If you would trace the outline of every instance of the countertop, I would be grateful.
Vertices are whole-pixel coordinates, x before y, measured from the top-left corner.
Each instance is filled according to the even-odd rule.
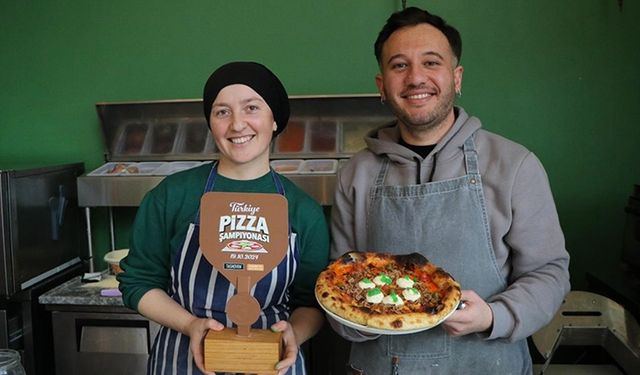
[[[38,299],[39,303],[45,305],[61,305],[84,306],[107,306],[124,307],[121,296],[107,297],[101,295],[101,291],[107,289],[117,289],[117,282],[114,276],[105,273],[100,282],[86,283],[82,283],[80,275],[40,295]]]

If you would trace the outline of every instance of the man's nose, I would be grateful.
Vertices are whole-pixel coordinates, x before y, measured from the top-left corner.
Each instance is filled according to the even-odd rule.
[[[418,86],[423,84],[426,82],[427,78],[425,73],[421,67],[417,65],[411,65],[408,70],[406,78],[406,83],[409,85]]]

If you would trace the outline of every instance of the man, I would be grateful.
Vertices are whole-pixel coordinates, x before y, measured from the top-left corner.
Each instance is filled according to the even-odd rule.
[[[455,96],[461,92],[463,68],[460,64],[461,40],[458,32],[439,17],[417,8],[409,8],[391,15],[375,43],[375,52],[380,70],[376,82],[383,101],[389,103],[398,121],[369,133],[366,138],[367,149],[360,152],[339,172],[332,215],[332,259],[350,250],[395,253],[420,252],[459,281],[466,307],[453,313],[444,323],[430,330],[408,335],[373,335],[344,326],[332,320],[332,325],[339,334],[353,342],[350,363],[368,374],[389,374],[393,362],[400,374],[462,374],[466,373],[497,374],[532,373],[532,366],[525,339],[552,319],[569,288],[569,259],[546,174],[539,160],[524,147],[481,128],[480,121],[454,105]]]

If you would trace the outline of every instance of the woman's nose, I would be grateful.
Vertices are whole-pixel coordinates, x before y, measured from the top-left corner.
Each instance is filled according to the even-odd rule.
[[[246,126],[246,123],[242,117],[237,115],[234,115],[232,119],[231,128],[231,129],[235,131],[239,131],[243,130]]]

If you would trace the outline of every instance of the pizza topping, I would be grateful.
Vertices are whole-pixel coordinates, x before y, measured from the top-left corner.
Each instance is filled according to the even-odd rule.
[[[382,299],[384,304],[393,305],[399,306],[404,304],[403,300],[396,294],[395,290],[392,290],[390,295],[386,296]]]
[[[396,284],[400,287],[404,289],[408,288],[412,288],[414,285],[414,281],[407,275],[404,276],[396,280]]]
[[[388,276],[385,274],[381,274],[377,276],[376,276],[373,281],[376,285],[382,286],[384,285],[388,285],[392,284],[392,279]]]
[[[405,299],[413,302],[419,299],[421,295],[420,293],[417,289],[413,288],[407,288],[402,293]]]
[[[363,278],[362,280],[358,282],[358,286],[363,289],[368,289],[375,288],[375,283],[373,283],[370,279],[366,278]]]
[[[367,294],[366,298],[367,302],[376,304],[382,302],[384,296],[382,292],[379,288],[373,288],[367,292]]]

